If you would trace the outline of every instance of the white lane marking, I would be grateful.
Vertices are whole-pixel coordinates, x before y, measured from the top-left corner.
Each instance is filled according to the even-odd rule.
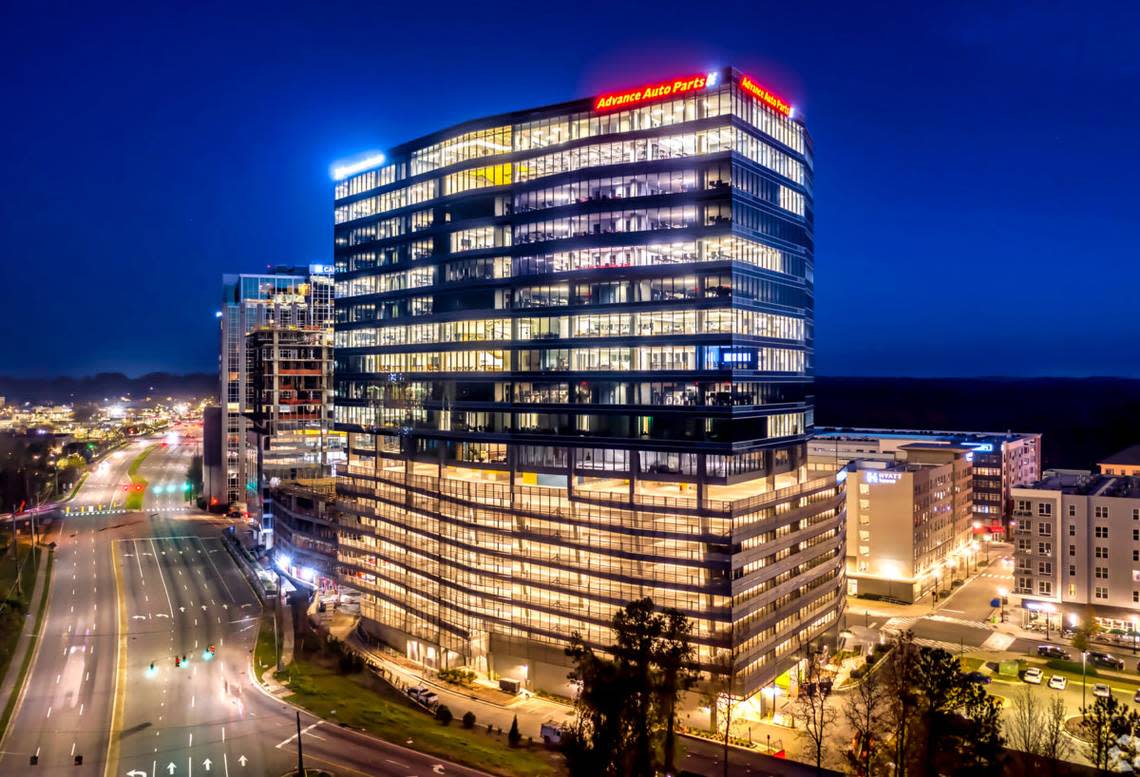
[[[52,706],[49,705],[45,718],[50,718],[52,710]]]
[[[160,568],[160,577],[168,603],[168,608],[171,619],[173,616],[173,608],[165,581],[165,577]],[[153,538],[150,541],[153,550],[155,550]],[[157,554],[156,556],[156,565],[157,563]]]
[[[84,711],[85,705],[86,704],[81,703],[79,711],[79,715],[82,716]]]
[[[323,721],[319,720],[300,731],[302,735],[307,734],[316,739],[322,740],[325,738],[309,733],[314,729],[320,725]],[[279,749],[297,738],[298,734],[292,734],[291,736],[276,745],[275,748]]]

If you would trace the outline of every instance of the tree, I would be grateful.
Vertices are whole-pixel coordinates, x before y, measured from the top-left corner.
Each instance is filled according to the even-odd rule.
[[[1121,737],[1132,737],[1140,726],[1140,713],[1128,708],[1114,697],[1097,697],[1092,707],[1086,707],[1081,710],[1083,716],[1080,726],[1083,743],[1083,754],[1099,769],[1107,769],[1111,750]]]
[[[628,702],[631,706],[633,719],[641,724],[635,728],[633,761],[630,773],[632,777],[653,777],[653,744],[654,734],[651,724],[656,669],[654,661],[657,651],[657,644],[663,635],[664,627],[663,619],[656,613],[651,599],[644,598],[629,604],[614,615],[613,628],[616,638],[612,649],[615,659],[630,678]]]
[[[1066,711],[1062,699],[1054,698],[1050,702],[1045,715],[1042,736],[1042,754],[1051,761],[1051,774],[1056,775],[1059,770],[1060,762],[1068,759],[1071,749],[1070,739],[1065,729]]]
[[[947,651],[940,648],[923,647],[918,650],[915,663],[915,672],[912,678],[917,692],[918,706],[923,724],[924,762],[931,765],[935,762],[940,745],[949,732],[948,718],[964,702],[961,693],[965,684],[958,660]]]
[[[831,681],[824,674],[822,656],[818,653],[809,653],[806,670],[801,676],[794,705],[795,712],[804,722],[804,728],[801,734],[808,742],[815,761],[817,773],[821,771],[827,735],[837,716],[835,707],[827,703],[831,688]]]
[[[843,707],[843,717],[853,733],[853,746],[845,753],[848,764],[859,777],[868,777],[878,768],[881,757],[878,744],[883,741],[887,725],[885,720],[889,707],[885,685],[879,672],[870,670],[849,693]]]
[[[476,722],[476,716],[473,712],[469,711],[462,716],[462,726],[466,729],[472,729]]]
[[[960,736],[954,739],[951,747],[941,752],[957,752],[957,774],[993,775],[1002,774],[1001,758],[1004,746],[1000,723],[1000,709],[996,699],[988,694],[980,684],[965,681],[962,690],[962,710],[964,718]]]
[[[734,695],[735,669],[735,655],[730,651],[718,653],[714,661],[714,669],[710,674],[710,678],[705,685],[702,697],[710,712],[710,728],[721,736],[723,743],[722,763],[724,777],[728,777],[729,772],[730,740],[732,713],[740,700]]]
[[[1100,630],[1100,626],[1099,622],[1096,618],[1094,608],[1090,605],[1086,610],[1085,614],[1081,622],[1074,631],[1071,643],[1074,649],[1082,653],[1087,652],[1093,638]]]
[[[447,705],[440,704],[435,711],[435,718],[445,726],[449,725],[454,716]]]
[[[895,777],[906,777],[913,754],[913,740],[914,732],[919,723],[918,706],[919,699],[913,684],[913,679],[917,670],[918,648],[913,641],[913,634],[908,630],[897,637],[883,669],[883,677],[888,699],[888,731],[894,743],[892,757]]]
[[[630,602],[613,617],[614,643],[604,649],[612,658],[598,654],[576,633],[566,651],[576,667],[568,676],[579,684],[576,719],[572,729],[571,744],[566,748],[567,762],[572,775],[651,777],[659,768],[658,753],[668,760],[673,759],[673,736],[678,696],[692,684],[691,627],[686,616],[676,610],[658,611],[650,598]]]
[[[1044,756],[1044,740],[1046,732],[1045,721],[1045,710],[1039,702],[1037,695],[1029,686],[1023,686],[1014,696],[1009,716],[1004,727],[1006,737],[1011,747],[1034,756]]]
[[[660,668],[659,696],[666,727],[663,746],[663,769],[667,775],[675,772],[675,735],[677,702],[681,694],[692,688],[696,681],[696,675],[689,668],[693,659],[693,650],[690,642],[692,626],[685,615],[674,608],[664,612],[665,626],[655,651],[654,659]]]
[[[508,742],[511,748],[517,748],[521,741],[521,735],[518,726],[517,715],[514,715],[508,734]]]

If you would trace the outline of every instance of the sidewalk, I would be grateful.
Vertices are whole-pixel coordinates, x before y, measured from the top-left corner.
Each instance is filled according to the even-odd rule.
[[[47,546],[40,546],[41,556],[37,570],[33,589],[23,626],[2,683],[0,683],[0,710],[6,711],[11,707],[14,711],[14,694],[19,694],[22,689],[16,685],[24,679],[25,664],[29,651],[34,649],[38,636],[37,629],[42,601],[45,612],[47,603],[44,599],[46,588],[50,583],[47,574],[52,552]],[[0,731],[0,743],[6,736],[6,731]]]

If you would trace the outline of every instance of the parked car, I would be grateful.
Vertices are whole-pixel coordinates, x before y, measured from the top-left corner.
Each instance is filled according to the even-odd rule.
[[[1134,695],[1133,699],[1134,703],[1140,703],[1140,689],[1137,689],[1137,690]]]
[[[1108,685],[1102,683],[1098,683],[1093,686],[1093,692],[1094,697],[1107,698],[1111,696],[1111,691]]]
[[[1043,674],[1041,669],[1037,667],[1029,667],[1023,674],[1023,679],[1026,683],[1035,684],[1042,684]]]
[[[1057,690],[1065,690],[1067,684],[1067,680],[1064,676],[1056,675],[1052,675],[1048,682],[1048,687]]]
[[[983,684],[989,684],[992,678],[989,675],[979,671],[973,671],[965,674],[965,679],[969,682]]]
[[[1055,645],[1039,645],[1037,648],[1037,654],[1042,657],[1062,659],[1069,659],[1069,654],[1059,646]]]
[[[560,724],[555,721],[549,721],[542,724],[540,728],[540,734],[545,745],[557,745],[561,744],[563,731]]]
[[[1121,670],[1125,669],[1125,664],[1124,660],[1107,653],[1099,651],[1089,651],[1087,655],[1088,662],[1093,665],[1112,669]]]
[[[433,708],[439,704],[439,697],[433,692],[429,690],[421,694],[419,698],[420,703],[430,708]]]
[[[407,689],[406,693],[414,699],[419,700],[421,694],[428,692],[428,688],[421,686],[416,686]]]

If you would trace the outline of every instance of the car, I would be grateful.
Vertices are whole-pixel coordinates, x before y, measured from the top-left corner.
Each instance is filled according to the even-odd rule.
[[[434,708],[439,702],[439,696],[430,690],[420,694],[419,699],[420,703],[429,708]]]
[[[1043,674],[1041,669],[1037,667],[1029,667],[1023,674],[1023,679],[1026,683],[1035,684],[1041,684],[1043,678]]]
[[[1094,697],[1107,698],[1111,696],[1111,691],[1108,685],[1102,683],[1094,684],[1092,692]]]
[[[967,682],[983,684],[989,684],[992,679],[989,675],[979,671],[972,671],[965,674],[964,676]]]
[[[1069,659],[1069,654],[1059,646],[1055,645],[1039,645],[1037,648],[1037,654],[1042,657],[1062,659]]]
[[[427,692],[429,690],[425,687],[421,686],[417,686],[408,688],[406,692],[408,696],[418,700],[422,694]]]
[[[1140,703],[1140,689],[1137,689],[1137,690],[1134,695],[1133,699],[1134,703]]]
[[[1098,666],[1112,669],[1121,670],[1125,669],[1125,662],[1121,659],[1107,653],[1099,651],[1089,651],[1087,654],[1088,663]]]
[[[1065,690],[1067,684],[1067,680],[1064,676],[1056,675],[1052,675],[1048,682],[1048,687],[1057,690]]]

